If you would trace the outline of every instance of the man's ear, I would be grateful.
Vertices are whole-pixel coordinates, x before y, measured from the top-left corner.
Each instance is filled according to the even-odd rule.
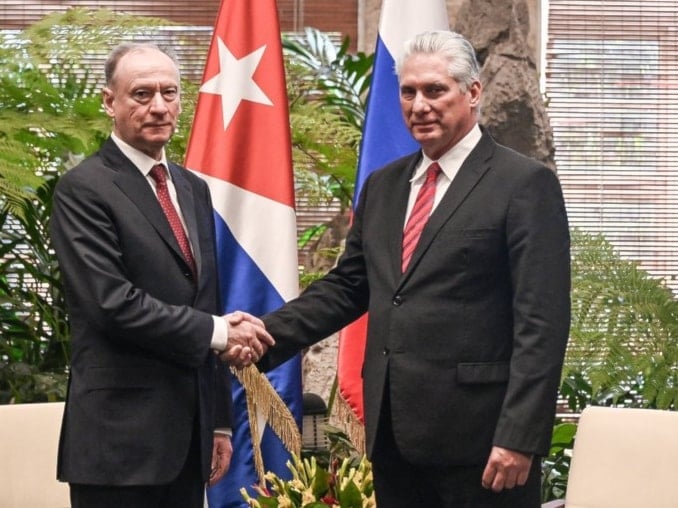
[[[478,81],[474,81],[469,88],[468,92],[470,96],[469,102],[472,107],[476,107],[479,106],[482,92],[482,84]]]
[[[102,101],[104,109],[106,113],[109,117],[114,118],[114,110],[113,106],[114,100],[114,95],[111,89],[105,86],[102,91]]]

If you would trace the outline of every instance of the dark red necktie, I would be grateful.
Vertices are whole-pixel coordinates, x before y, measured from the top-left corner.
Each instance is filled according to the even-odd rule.
[[[149,174],[156,183],[157,198],[165,214],[186,261],[195,276],[196,272],[195,261],[191,249],[189,241],[178,214],[171,200],[167,185],[167,175],[163,164],[154,165]]]
[[[423,229],[427,222],[432,210],[435,195],[437,178],[441,172],[441,168],[437,162],[433,162],[428,168],[426,174],[426,178],[418,193],[414,204],[403,233],[402,254],[402,260],[401,269],[404,274],[421,235]]]

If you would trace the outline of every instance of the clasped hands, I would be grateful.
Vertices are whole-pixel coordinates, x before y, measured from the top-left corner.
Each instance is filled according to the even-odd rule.
[[[239,369],[246,367],[259,360],[275,342],[273,338],[266,330],[263,321],[248,313],[240,311],[236,311],[222,317],[228,322],[229,328],[228,339],[226,349],[218,355],[220,359]]]

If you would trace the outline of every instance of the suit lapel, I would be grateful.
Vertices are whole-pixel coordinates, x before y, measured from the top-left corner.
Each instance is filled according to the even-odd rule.
[[[132,162],[122,153],[110,138],[104,144],[100,153],[106,164],[117,172],[114,182],[121,190],[135,205],[158,233],[165,243],[179,258],[183,260],[183,255],[164,213],[148,182]]]
[[[422,232],[419,242],[414,252],[407,270],[404,275],[404,279],[414,269],[440,230],[448,221],[490,168],[490,162],[495,146],[494,142],[488,134],[484,132],[482,138],[463,163],[439,204],[434,211]]]
[[[190,184],[187,180],[174,164],[169,164],[170,169],[178,200],[182,215],[186,226],[188,236],[193,249],[193,254],[197,269],[200,274],[201,262],[201,254],[199,246],[198,227],[194,197]]]

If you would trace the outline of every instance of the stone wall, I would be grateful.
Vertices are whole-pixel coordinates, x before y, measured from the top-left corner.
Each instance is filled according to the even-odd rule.
[[[481,78],[484,88],[480,123],[487,127],[497,141],[534,158],[555,169],[553,138],[539,84],[539,75],[535,52],[530,43],[531,35],[540,30],[532,25],[534,20],[527,0],[464,0],[461,5],[453,28],[467,37],[475,48],[482,67]]]

